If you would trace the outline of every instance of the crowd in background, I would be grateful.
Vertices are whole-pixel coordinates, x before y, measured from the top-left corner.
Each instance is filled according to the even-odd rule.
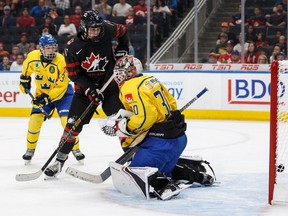
[[[105,20],[109,20],[126,26],[130,40],[130,47],[131,53],[144,62],[146,54],[146,42],[143,38],[143,35],[147,35],[147,5],[145,0],[95,0],[94,8],[90,0],[9,0],[4,1],[0,1],[0,70],[14,70],[12,64],[15,60],[19,70],[21,64],[20,60],[16,62],[20,55],[26,56],[28,52],[38,48],[38,38],[45,34],[51,34],[57,38],[59,52],[63,52],[64,47],[69,39],[76,36],[79,28],[81,15],[83,11],[93,9],[98,11],[100,16]],[[190,0],[150,0],[151,24],[151,54],[160,47],[163,40],[169,34],[171,27],[176,26],[177,18],[183,14],[183,8],[189,4]],[[7,61],[8,57],[9,63]]]
[[[241,33],[241,24],[242,20],[241,13],[241,5],[239,5],[239,12],[226,21],[221,23],[221,31],[215,41],[215,47],[210,50],[208,62],[221,64],[226,63],[234,64],[241,63],[242,41],[244,49],[244,63],[255,64],[266,64],[270,63],[274,60],[283,60],[287,59],[287,39],[286,41],[287,33],[287,0],[261,0],[246,0],[245,7],[245,15],[244,19],[245,33],[243,37]]]

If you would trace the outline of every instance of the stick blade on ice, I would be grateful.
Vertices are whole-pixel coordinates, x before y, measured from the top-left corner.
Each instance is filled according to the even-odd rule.
[[[17,174],[15,178],[17,182],[18,181],[29,181],[34,180],[40,177],[43,171],[41,170],[38,171],[34,173],[24,174]]]

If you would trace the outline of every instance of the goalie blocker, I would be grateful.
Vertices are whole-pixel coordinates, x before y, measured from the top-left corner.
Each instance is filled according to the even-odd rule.
[[[198,183],[204,186],[211,186],[214,182],[214,178],[210,175],[206,173],[206,169],[203,164],[204,163],[208,164],[212,171],[215,178],[215,173],[207,161],[203,161],[201,157],[189,157],[181,156],[178,161],[177,164],[172,173],[172,177],[173,181],[170,180],[170,178],[165,176],[159,172],[157,168],[151,167],[127,167],[114,162],[110,162],[109,166],[110,166],[113,184],[118,191],[127,195],[134,195],[143,196],[147,198],[145,199],[155,198],[155,197],[161,200],[166,200],[170,199],[174,196],[178,195],[181,191],[189,187],[194,183]]]

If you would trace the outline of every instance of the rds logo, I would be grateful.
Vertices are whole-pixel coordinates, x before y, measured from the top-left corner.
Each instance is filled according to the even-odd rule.
[[[238,79],[234,80],[228,80],[228,103],[231,104],[240,104],[245,105],[243,104],[256,105],[269,105],[270,103],[270,83],[266,83],[261,80],[257,79],[246,80],[244,79]],[[279,97],[283,97],[283,94],[284,96],[286,90],[284,82],[280,82],[280,88],[281,88]]]

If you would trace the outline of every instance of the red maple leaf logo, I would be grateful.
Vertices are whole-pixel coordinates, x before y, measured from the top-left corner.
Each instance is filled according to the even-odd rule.
[[[85,62],[82,62],[81,66],[87,70],[90,68],[95,59],[99,59],[99,55],[97,55],[97,57],[93,54],[95,53],[91,53],[90,57],[86,57],[87,60],[83,61]]]

